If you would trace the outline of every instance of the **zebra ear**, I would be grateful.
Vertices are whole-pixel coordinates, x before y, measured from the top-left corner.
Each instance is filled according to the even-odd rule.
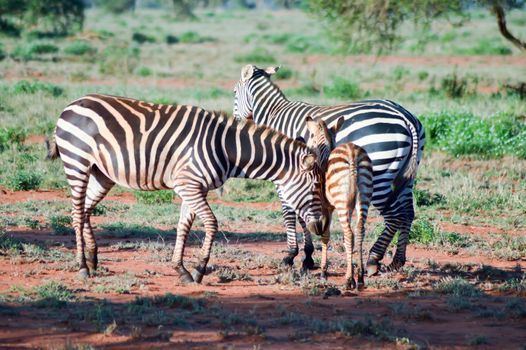
[[[306,140],[301,136],[299,136],[295,138],[295,141],[302,142],[300,143],[306,144]]]
[[[270,75],[272,75],[276,73],[277,73],[281,66],[273,66],[275,67],[270,66],[272,67],[267,67],[265,70],[266,73]]]
[[[343,116],[339,118],[334,126],[330,128],[330,130],[333,136],[335,136],[341,128],[343,125],[345,121],[345,116],[344,118]]]
[[[243,68],[241,72],[241,80],[244,82],[251,78],[253,75],[255,68],[255,66],[250,64],[243,67]]]
[[[308,171],[312,170],[317,160],[317,158],[315,154],[311,153],[309,153],[302,158],[302,162],[301,167],[303,171]]]
[[[307,116],[305,120],[306,124],[307,124],[307,128],[311,134],[312,135],[313,135],[317,134],[318,130],[318,124],[311,116]]]

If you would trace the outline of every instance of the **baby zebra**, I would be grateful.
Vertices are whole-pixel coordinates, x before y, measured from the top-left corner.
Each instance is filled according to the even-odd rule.
[[[201,282],[210,256],[211,247],[218,228],[217,220],[206,199],[208,191],[222,186],[228,178],[235,177],[270,180],[279,187],[284,198],[306,222],[309,231],[321,234],[328,219],[322,218],[321,188],[322,176],[319,170],[316,155],[303,144],[269,128],[238,120],[192,106],[153,104],[128,98],[96,94],[91,94],[74,101],[64,109],[57,123],[53,142],[49,146],[49,158],[61,157],[71,190],[73,206],[72,214],[77,246],[77,259],[80,266],[80,275],[85,278],[97,268],[97,246],[90,221],[90,217],[95,207],[116,183],[129,188],[148,191],[172,188],[182,199],[182,203],[173,258],[174,266],[182,282]],[[183,264],[185,241],[196,215],[203,221],[206,234],[198,264],[191,276]]]
[[[346,288],[355,289],[356,285],[354,278],[353,251],[355,246],[354,233],[351,227],[351,217],[356,207],[358,217],[356,225],[357,237],[356,242],[358,249],[360,263],[358,270],[358,287],[363,288],[364,282],[363,242],[365,232],[365,225],[373,191],[372,170],[372,163],[366,152],[361,148],[351,143],[342,144],[333,149],[335,136],[337,132],[343,123],[343,117],[339,119],[334,128],[328,129],[326,124],[322,119],[317,120],[307,117],[307,126],[311,134],[307,145],[314,148],[318,151],[321,169],[325,172],[325,195],[328,205],[329,217],[335,209],[342,227],[347,258]],[[321,236],[322,246],[322,258],[321,263],[322,277],[326,277],[327,271],[327,251],[330,234],[329,224]]]

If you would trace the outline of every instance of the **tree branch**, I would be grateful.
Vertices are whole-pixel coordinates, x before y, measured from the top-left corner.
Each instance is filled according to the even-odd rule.
[[[509,31],[507,27],[504,9],[501,5],[495,2],[493,5],[492,9],[496,17],[501,35],[522,51],[526,53],[526,43],[517,38],[512,34]]]

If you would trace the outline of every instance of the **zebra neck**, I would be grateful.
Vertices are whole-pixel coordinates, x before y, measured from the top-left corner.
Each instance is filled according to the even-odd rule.
[[[291,138],[296,138],[300,136],[306,140],[309,136],[306,127],[305,118],[315,112],[320,107],[299,101],[292,101],[284,100],[284,101],[268,103],[261,103],[261,105],[266,105],[266,108],[254,113],[254,121],[258,124],[266,125],[285,134],[286,135]]]
[[[250,122],[243,125],[234,123],[232,130],[227,131],[224,142],[226,155],[229,162],[229,177],[233,177],[266,180],[272,181],[278,183],[289,176],[292,170],[300,168],[300,160],[303,154],[306,154],[308,150],[305,145],[295,141],[276,131],[266,127],[258,126]]]

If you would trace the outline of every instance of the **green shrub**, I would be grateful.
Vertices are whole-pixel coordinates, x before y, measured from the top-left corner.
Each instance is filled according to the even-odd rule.
[[[286,89],[285,93],[288,97],[288,95],[294,96],[307,97],[319,96],[321,91],[320,90],[317,86],[311,83],[312,84],[304,84],[301,86],[296,88],[292,88]]]
[[[33,81],[19,80],[13,87],[13,92],[16,94],[32,94],[36,93],[40,91],[47,93],[54,97],[62,96],[65,90],[61,87],[50,83],[38,81],[37,80]]]
[[[292,37],[293,36],[289,33],[282,33],[278,34],[267,34],[263,36],[263,39],[273,44],[277,44],[282,45],[287,43]]]
[[[10,189],[15,191],[22,190],[29,190],[38,189],[42,181],[42,177],[41,174],[34,171],[24,170],[18,170],[12,174],[7,174],[5,182],[5,186]]]
[[[283,80],[292,78],[295,74],[290,68],[285,67],[281,67],[278,71],[274,76],[275,78],[279,80]]]
[[[134,196],[138,203],[147,204],[154,205],[152,204],[172,203],[174,196],[174,192],[169,190],[163,190],[161,191],[134,191]]]
[[[17,46],[12,53],[11,57],[16,60],[21,60],[26,61],[38,59],[37,56],[41,55],[57,53],[60,49],[55,45],[47,43],[33,43],[31,44],[26,44]]]
[[[418,72],[418,77],[420,81],[426,80],[429,76],[429,73],[426,71],[422,71]]]
[[[514,155],[520,158],[526,158],[526,125],[517,118],[507,114],[501,114],[485,119],[479,118],[467,113],[457,114],[446,112],[424,115],[419,117],[426,130],[426,148],[442,150],[454,156],[469,155],[478,155],[484,158],[500,157],[506,154]]]
[[[26,137],[26,133],[24,130],[12,128],[2,128],[0,131],[0,153],[8,149],[12,145],[18,145],[22,143]]]
[[[330,97],[344,99],[350,99],[359,98],[362,94],[361,90],[357,84],[352,82],[345,78],[337,77],[333,80],[331,85],[323,86],[323,92],[325,96]]]
[[[439,281],[434,287],[435,291],[440,292],[438,293],[462,297],[477,297],[483,294],[481,290],[467,281],[459,277],[454,278],[445,278]]]
[[[425,190],[420,190],[416,188],[415,188],[413,192],[416,205],[420,207],[423,206],[430,206],[442,204],[445,204],[446,201],[444,196],[438,193],[430,193],[429,191]]]
[[[95,0],[94,3],[97,7],[101,7],[106,11],[110,12],[114,14],[120,14],[131,10],[134,8],[135,0]]]
[[[140,50],[138,47],[117,46],[109,46],[103,51],[102,58],[99,64],[99,70],[101,74],[116,75],[126,75],[132,73],[136,68],[139,62]]]
[[[241,63],[251,63],[263,65],[268,64],[275,64],[277,61],[275,57],[267,50],[263,48],[257,48],[252,51],[248,53],[243,55],[239,55],[235,57],[235,61]]]
[[[210,37],[206,37],[202,36],[198,33],[193,31],[188,31],[181,34],[181,35],[179,39],[181,43],[192,43],[192,44],[208,42],[213,42],[217,41],[217,39]]]
[[[319,37],[311,36],[303,36],[299,35],[301,36],[296,36],[289,39],[286,48],[287,52],[298,53],[329,53],[333,50],[328,48],[321,44]]]
[[[5,60],[6,54],[4,50],[3,46],[0,42],[0,60],[1,62],[4,58]]]
[[[69,55],[75,55],[79,56],[83,55],[94,54],[97,52],[97,49],[90,44],[89,42],[81,40],[76,40],[69,45],[64,48],[64,53],[68,54]]]
[[[140,66],[136,71],[136,74],[142,77],[147,77],[152,75],[153,74],[152,70],[148,67],[144,66]]]
[[[143,33],[138,32],[134,32],[132,36],[132,40],[140,44],[147,43],[155,43],[155,41],[156,41],[154,37]]]
[[[461,98],[467,95],[475,95],[477,91],[478,78],[474,77],[462,77],[458,76],[455,72],[444,77],[441,81],[439,91],[434,87],[430,89],[431,94],[437,94],[444,93],[447,97],[454,98]]]
[[[485,38],[479,40],[475,46],[469,47],[465,47],[455,48],[453,51],[454,54],[465,55],[469,56],[474,55],[512,55],[512,50],[507,46],[501,44],[499,40]]]
[[[224,184],[224,193],[223,195],[226,200],[237,202],[268,202],[277,200],[275,186],[270,182],[257,180],[241,179],[231,179]]]
[[[169,45],[176,44],[180,41],[178,37],[173,35],[166,35],[165,40],[165,42]]]

